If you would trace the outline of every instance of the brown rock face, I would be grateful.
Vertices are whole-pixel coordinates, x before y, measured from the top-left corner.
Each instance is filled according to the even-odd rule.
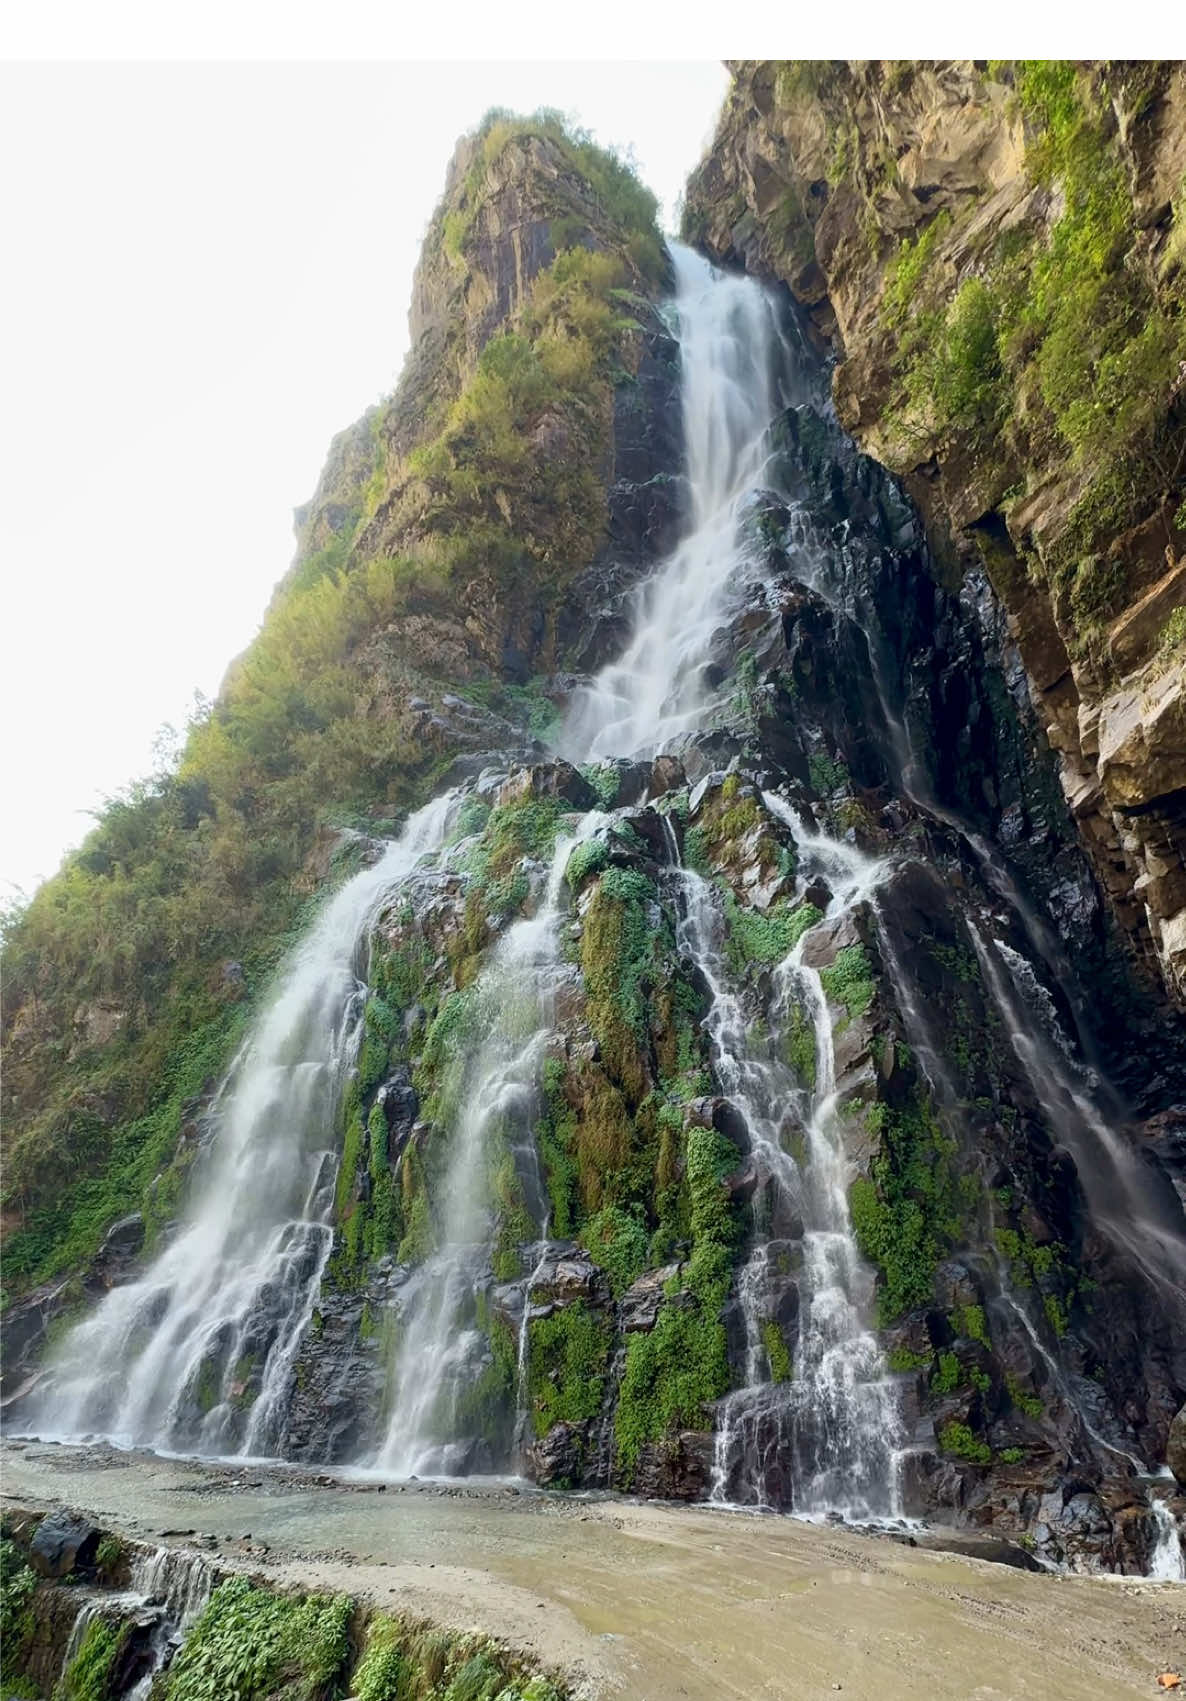
[[[1186,604],[1186,505],[1182,501],[1186,415],[1178,322],[1183,260],[1181,185],[1186,146],[1186,72],[1180,64],[1066,66],[1060,119],[1024,67],[963,62],[734,63],[734,81],[712,150],[689,184],[685,234],[724,260],[786,284],[840,357],[832,383],[839,418],[864,449],[900,476],[922,512],[938,573],[949,580],[982,563],[1004,606],[1082,838],[1132,951],[1186,1000],[1186,768],[1183,737],[1183,648],[1166,644],[1167,621]],[[1104,283],[1140,274],[1138,319],[1168,325],[1164,365],[1150,371],[1147,427],[1129,432],[1120,418],[1079,433],[1087,409],[1107,410],[1105,365],[1088,362],[1078,417],[1066,411],[1072,351],[1002,331],[1021,300],[1040,301],[1046,257],[1073,237],[1092,192],[1108,199],[1114,251],[1092,256]],[[1080,335],[1122,347],[1126,309],[1118,292]],[[938,393],[955,369],[997,386],[991,405]],[[977,367],[963,338],[978,302],[994,344]],[[919,381],[929,347],[942,346],[935,382]]]
[[[1171,1422],[1167,1447],[1167,1463],[1179,1484],[1186,1486],[1186,1407],[1182,1407]]]

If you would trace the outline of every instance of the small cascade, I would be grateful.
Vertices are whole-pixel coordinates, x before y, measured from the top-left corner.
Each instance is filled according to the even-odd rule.
[[[776,1017],[789,1023],[792,1001],[807,1010],[814,1038],[815,1081],[805,1087],[770,1045],[762,1049],[752,1040],[741,1000],[728,984],[713,888],[692,870],[680,869],[684,900],[679,945],[695,961],[710,990],[708,1025],[715,1076],[747,1128],[765,1219],[735,1282],[736,1303],[744,1331],[740,1387],[720,1403],[710,1498],[717,1504],[787,1508],[809,1517],[839,1515],[862,1522],[898,1516],[897,1450],[900,1433],[896,1391],[868,1322],[872,1307],[872,1277],[855,1246],[847,1206],[848,1169],[837,1102],[831,1017],[818,972],[802,962],[805,933],[776,972]],[[870,897],[885,869],[848,845],[804,829],[783,799],[768,792],[765,803],[795,833],[803,882],[828,879],[833,894],[824,921],[834,922]],[[781,1332],[798,1307],[797,1348],[789,1363],[782,1362]]]
[[[550,1250],[548,1239],[550,1216],[545,1216],[542,1228],[539,1255],[524,1286],[517,1337],[516,1356],[516,1413],[514,1443],[517,1458],[522,1458],[527,1446],[529,1431],[529,1409],[528,1405],[530,1326],[532,1315],[532,1295],[548,1262]]]
[[[1155,1523],[1157,1538],[1151,1555],[1148,1576],[1152,1579],[1167,1581],[1186,1581],[1186,1557],[1177,1523],[1165,1499],[1154,1495],[1150,1499],[1150,1507]]]
[[[213,1587],[214,1573],[202,1555],[187,1550],[161,1546],[154,1550],[141,1550],[133,1561],[131,1588],[148,1603],[162,1606],[169,1620],[182,1631],[205,1607]]]
[[[1110,1122],[1097,1101],[1099,1082],[1079,1062],[1057,1019],[1054,1003],[1027,960],[1012,948],[987,937],[973,922],[970,931],[987,989],[1005,1025],[1012,1046],[1052,1131],[1072,1155],[1095,1221],[1124,1257],[1180,1316],[1186,1321],[1186,1236],[1176,1200],[1162,1196],[1151,1173]]]
[[[448,1166],[438,1195],[443,1202],[437,1247],[401,1290],[394,1400],[385,1440],[373,1462],[374,1468],[401,1477],[469,1474],[502,1465],[477,1427],[465,1398],[488,1364],[489,1343],[479,1324],[478,1307],[489,1302],[492,1240],[491,1167],[505,1151],[517,1158],[525,1206],[538,1232],[546,1237],[547,1200],[534,1143],[540,1069],[553,1024],[553,1000],[561,965],[557,933],[564,873],[572,847],[604,818],[595,812],[583,818],[575,834],[557,842],[543,896],[533,917],[516,922],[501,939],[479,980],[476,993],[480,1042],[470,1056],[456,1059]],[[525,1287],[517,1372],[521,1405],[531,1278]]]
[[[65,1437],[100,1433],[119,1443],[218,1454],[262,1454],[274,1451],[293,1359],[311,1313],[331,1248],[338,1106],[359,1045],[365,1000],[364,957],[373,917],[394,886],[441,844],[455,799],[449,792],[420,810],[375,864],[356,875],[331,899],[281,975],[275,994],[234,1063],[215,1105],[216,1133],[183,1228],[138,1281],[112,1290],[97,1310],[70,1333],[52,1364],[31,1422],[42,1433]]]
[[[158,1674],[166,1668],[183,1641],[186,1630],[205,1607],[213,1587],[214,1574],[202,1556],[185,1550],[164,1547],[138,1550],[133,1557],[128,1589],[89,1591],[78,1609],[60,1668],[63,1678],[80,1650],[90,1626],[97,1618],[132,1626],[136,1635],[130,1642],[126,1677],[119,1692],[124,1701],[148,1701]]]

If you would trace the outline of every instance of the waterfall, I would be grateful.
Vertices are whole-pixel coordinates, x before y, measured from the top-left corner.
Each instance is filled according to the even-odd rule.
[[[1186,1581],[1186,1558],[1176,1521],[1165,1499],[1157,1496],[1150,1496],[1150,1506],[1157,1534],[1147,1574],[1152,1579],[1167,1581]]]
[[[186,1631],[207,1603],[214,1583],[214,1571],[200,1555],[183,1550],[162,1547],[137,1550],[132,1558],[129,1588],[119,1591],[87,1591],[76,1614],[60,1667],[63,1679],[80,1650],[88,1628],[97,1617],[124,1624],[134,1620],[145,1635],[126,1688],[120,1688],[127,1701],[149,1701],[157,1675],[167,1666],[183,1640]],[[144,1609],[157,1610],[146,1615]]]
[[[481,1040],[471,1057],[458,1056],[454,1064],[456,1113],[448,1137],[448,1160],[438,1193],[442,1202],[438,1245],[400,1292],[394,1398],[384,1441],[372,1465],[396,1476],[452,1476],[507,1463],[491,1452],[467,1397],[490,1363],[490,1343],[479,1323],[479,1304],[489,1302],[492,1217],[491,1170],[509,1152],[535,1229],[546,1238],[548,1209],[533,1133],[538,1114],[538,1077],[554,1023],[554,993],[564,966],[559,959],[558,924],[563,876],[572,848],[605,818],[594,812],[582,819],[576,833],[557,841],[543,896],[533,917],[517,921],[498,943],[473,992]],[[531,1275],[523,1290],[517,1362],[518,1397],[521,1404]]]
[[[50,1366],[31,1424],[42,1433],[63,1436],[102,1433],[119,1443],[220,1454],[274,1451],[292,1360],[312,1310],[331,1248],[338,1109],[345,1080],[357,1054],[366,986],[360,975],[372,921],[390,891],[440,844],[455,798],[445,793],[417,813],[374,865],[352,877],[329,902],[278,978],[275,993],[233,1065],[215,1104],[216,1133],[183,1228],[138,1280],[111,1291],[93,1314],[72,1330]]]
[[[774,1233],[757,1237],[737,1277],[736,1296],[745,1332],[743,1385],[720,1403],[710,1499],[722,1505],[791,1505],[802,1516],[838,1514],[857,1521],[898,1516],[897,1451],[900,1434],[896,1391],[869,1323],[873,1278],[855,1245],[847,1204],[848,1171],[836,1093],[832,1021],[818,971],[801,961],[809,929],[777,969],[777,1012],[787,1021],[796,996],[810,1012],[815,1058],[815,1083],[803,1085],[771,1047],[759,1057],[739,998],[726,984],[720,918],[711,885],[693,871],[681,869],[685,900],[678,942],[703,973],[711,998],[707,1019],[715,1074],[723,1091],[744,1119]],[[827,878],[834,891],[822,921],[832,924],[868,899],[886,868],[836,840],[804,830],[783,798],[765,793],[767,807],[791,827],[800,851],[800,886]],[[778,1309],[786,1300],[777,1265],[797,1260],[798,1344],[786,1377],[772,1361],[767,1331],[778,1326]],[[802,1162],[797,1162],[785,1143],[795,1130],[802,1134]]]
[[[687,537],[637,592],[632,635],[622,655],[577,694],[559,741],[560,752],[575,762],[637,756],[665,749],[683,734],[702,729],[728,696],[714,696],[707,676],[711,641],[759,567],[760,551],[744,537],[743,516],[762,482],[770,456],[769,429],[783,402],[780,383],[786,352],[773,302],[751,279],[719,275],[691,249],[673,243],[690,521]]]
[[[988,940],[976,925],[969,927],[988,991],[1004,1022],[1014,1052],[1055,1135],[1071,1153],[1095,1221],[1132,1266],[1186,1321],[1186,1236],[1176,1199],[1159,1194],[1152,1174],[1114,1128],[1096,1100],[1101,1083],[1080,1064],[1058,1020],[1053,1000],[1036,976],[1031,964],[1008,944]]]

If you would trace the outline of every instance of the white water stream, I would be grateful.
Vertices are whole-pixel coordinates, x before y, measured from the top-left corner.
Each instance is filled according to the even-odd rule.
[[[93,1313],[72,1330],[50,1364],[30,1425],[40,1433],[61,1436],[104,1434],[118,1443],[217,1455],[273,1453],[293,1358],[310,1315],[332,1244],[338,1108],[360,1039],[366,992],[362,974],[372,920],[391,892],[442,840],[455,797],[446,793],[418,812],[375,864],[351,878],[325,907],[287,965],[274,996],[239,1055],[213,1109],[217,1130],[184,1227],[138,1281],[113,1289]]]
[[[475,1307],[489,1264],[492,1234],[491,1169],[511,1157],[527,1209],[541,1237],[547,1236],[547,1194],[540,1177],[534,1141],[540,1069],[554,1025],[554,994],[563,971],[558,942],[561,889],[569,853],[605,819],[594,811],[556,843],[544,893],[534,916],[516,922],[497,944],[474,993],[480,1042],[469,1056],[459,1055],[455,1063],[457,1111],[448,1134],[447,1167],[440,1186],[439,1244],[401,1290],[395,1388],[385,1438],[371,1466],[400,1477],[470,1474],[505,1462],[473,1455],[474,1415],[465,1406],[465,1396],[481,1375],[489,1346]],[[523,1294],[524,1324],[519,1340],[518,1375],[523,1383],[530,1281]]]
[[[726,622],[731,601],[741,599],[758,560],[743,538],[744,511],[760,487],[770,454],[769,429],[783,402],[778,381],[787,353],[773,302],[753,280],[715,273],[705,260],[680,244],[673,244],[690,519],[686,539],[638,590],[632,636],[623,654],[577,694],[558,744],[562,754],[576,762],[632,757],[664,750],[682,734],[703,728],[720,702],[705,678],[713,636]]]

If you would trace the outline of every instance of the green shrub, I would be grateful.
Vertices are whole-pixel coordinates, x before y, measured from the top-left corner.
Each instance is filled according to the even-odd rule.
[[[608,1319],[590,1310],[581,1300],[555,1310],[551,1316],[535,1320],[529,1326],[529,1398],[533,1425],[537,1436],[543,1436],[558,1422],[578,1423],[596,1417],[601,1410],[612,1335]]]
[[[961,1204],[953,1166],[955,1143],[942,1131],[929,1106],[918,1095],[910,1106],[891,1109],[883,1129],[880,1149],[871,1166],[871,1176],[854,1179],[848,1194],[853,1230],[862,1254],[880,1269],[879,1311],[883,1322],[890,1322],[904,1312],[931,1302],[935,1268],[948,1247],[959,1238]]]
[[[775,1383],[785,1383],[791,1381],[793,1369],[791,1355],[782,1332],[777,1323],[770,1319],[763,1319],[759,1325],[763,1345],[768,1361],[771,1380]]]
[[[614,1296],[619,1297],[631,1286],[646,1266],[648,1242],[647,1232],[639,1216],[611,1204],[603,1207],[581,1230],[579,1239],[596,1263],[607,1272]]]
[[[323,1701],[342,1676],[349,1653],[349,1626],[354,1602],[346,1595],[288,1597],[257,1586],[241,1575],[219,1583],[169,1668],[164,1687],[165,1701],[222,1701],[233,1695],[240,1701],[269,1701],[281,1693],[287,1701]]]
[[[725,895],[725,910],[728,929],[726,954],[734,974],[741,974],[751,964],[772,964],[782,961],[799,941],[804,933],[822,919],[822,912],[809,902],[793,909],[780,902],[764,913],[738,903],[731,891]]]
[[[866,1014],[874,1000],[875,988],[871,967],[863,945],[855,944],[843,948],[838,952],[832,966],[820,971],[820,978],[825,994],[831,1002],[844,1006],[850,1021]]]
[[[36,1630],[31,1603],[37,1584],[37,1576],[26,1562],[19,1548],[10,1540],[3,1538],[0,1542],[0,1670],[5,1684],[14,1683]]]
[[[978,1440],[968,1425],[952,1421],[942,1428],[939,1439],[941,1449],[948,1454],[979,1464],[990,1464],[992,1456],[991,1449],[983,1442]]]

